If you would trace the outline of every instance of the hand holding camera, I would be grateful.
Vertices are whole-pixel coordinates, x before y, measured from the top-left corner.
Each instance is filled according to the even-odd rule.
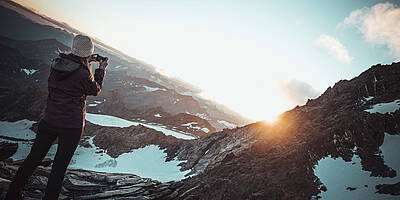
[[[108,57],[104,57],[99,55],[100,54],[93,54],[91,60],[92,61],[100,62],[99,63],[99,68],[105,70],[108,64]]]

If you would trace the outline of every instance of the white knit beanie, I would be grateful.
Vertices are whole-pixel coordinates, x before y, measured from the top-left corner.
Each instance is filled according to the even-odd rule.
[[[94,45],[90,37],[83,35],[76,35],[73,40],[72,49],[72,54],[82,57],[87,57],[93,54],[94,50]]]

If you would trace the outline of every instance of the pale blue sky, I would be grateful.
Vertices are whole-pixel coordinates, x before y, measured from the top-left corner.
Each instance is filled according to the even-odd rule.
[[[290,89],[312,87],[308,93],[321,92],[341,79],[348,79],[358,75],[372,65],[379,63],[390,63],[399,60],[400,56],[393,54],[385,43],[367,41],[362,32],[354,26],[339,26],[353,11],[389,1],[368,1],[364,0],[352,1],[345,0],[325,1],[224,1],[152,0],[135,1],[131,0],[109,2],[105,0],[89,1],[74,0],[64,1],[38,0],[27,0],[21,2],[50,17],[65,22],[82,31],[98,38],[130,55],[158,67],[163,72],[171,76],[176,76],[202,88],[205,94],[253,119],[259,120],[272,119],[275,115],[302,103],[292,96],[296,93]],[[339,41],[348,53],[347,62],[337,58],[316,42],[321,35],[326,35]],[[391,1],[395,7],[400,5],[395,1]]]

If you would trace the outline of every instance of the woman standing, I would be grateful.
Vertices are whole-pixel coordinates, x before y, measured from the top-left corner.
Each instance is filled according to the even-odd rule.
[[[23,195],[22,191],[29,178],[32,176],[33,172],[42,161],[56,138],[58,138],[58,146],[48,181],[43,199],[48,200],[54,200],[58,199],[66,170],[83,134],[84,128],[86,109],[86,95],[92,95],[96,96],[100,93],[106,68],[108,64],[108,57],[101,60],[96,55],[92,55],[94,50],[94,45],[92,41],[88,36],[80,35],[76,35],[73,40],[72,49],[71,53],[59,53],[59,57],[55,58],[51,65],[51,69],[48,81],[48,96],[44,116],[39,123],[35,140],[29,154],[17,171],[6,195],[6,199],[13,200],[22,199]],[[99,67],[93,75],[90,64],[91,61],[99,61]]]

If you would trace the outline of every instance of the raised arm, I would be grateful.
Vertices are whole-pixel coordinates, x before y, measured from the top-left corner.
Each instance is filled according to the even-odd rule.
[[[105,60],[99,64],[99,68],[96,69],[94,75],[94,76],[88,71],[87,75],[83,78],[82,89],[84,94],[89,95],[98,96],[101,91],[102,86],[104,77],[106,72],[105,71],[106,66],[107,68],[108,63],[108,59]]]

